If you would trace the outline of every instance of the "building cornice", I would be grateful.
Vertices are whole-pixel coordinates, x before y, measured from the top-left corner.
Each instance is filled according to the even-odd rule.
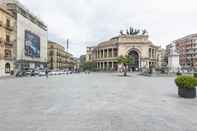
[[[48,30],[46,24],[45,26],[44,22],[42,22],[39,18],[35,16],[21,4],[17,3],[19,2],[15,3],[14,2],[12,3],[7,3],[7,6],[8,10],[12,11],[13,13],[17,15],[18,14],[22,15],[23,16],[29,20],[33,23],[40,27],[41,28],[46,31]]]
[[[197,39],[197,33],[195,34],[191,34],[186,36],[173,41],[175,43],[189,39],[193,39],[191,38],[196,37]]]
[[[0,4],[0,10],[7,14],[8,15],[14,18],[14,16],[11,12],[6,9],[6,7],[2,7],[4,6]]]

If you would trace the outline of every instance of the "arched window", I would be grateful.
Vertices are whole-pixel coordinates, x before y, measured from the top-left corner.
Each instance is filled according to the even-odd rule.
[[[10,73],[10,63],[6,63],[5,66],[5,73]]]

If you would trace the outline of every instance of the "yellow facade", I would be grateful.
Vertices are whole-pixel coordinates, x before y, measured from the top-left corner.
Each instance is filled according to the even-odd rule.
[[[16,46],[16,20],[13,14],[6,9],[7,8],[2,5],[0,5],[0,76],[9,75],[14,69],[14,65],[13,60],[15,56],[15,51],[14,53]]]
[[[58,43],[49,41],[48,44],[48,68],[52,70],[60,70],[69,69],[73,68],[73,58],[71,54],[65,51],[65,48],[59,44]]]

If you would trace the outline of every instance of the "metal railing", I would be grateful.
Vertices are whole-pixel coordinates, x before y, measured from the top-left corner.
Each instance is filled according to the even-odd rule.
[[[7,60],[12,60],[13,59],[11,55],[7,55],[9,56],[4,56],[4,59]]]
[[[13,47],[13,43],[10,41],[5,41],[5,47],[8,48],[12,48]]]
[[[6,25],[5,28],[10,31],[13,31],[14,30],[14,26]]]

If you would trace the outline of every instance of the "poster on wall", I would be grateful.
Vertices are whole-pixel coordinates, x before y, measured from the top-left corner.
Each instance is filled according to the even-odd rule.
[[[40,37],[31,32],[26,30],[25,33],[25,56],[28,56],[34,58],[39,58],[40,56]]]

